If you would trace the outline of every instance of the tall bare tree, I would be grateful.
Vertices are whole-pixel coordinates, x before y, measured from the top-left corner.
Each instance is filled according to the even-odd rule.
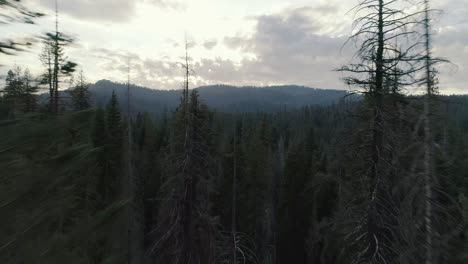
[[[425,15],[424,24],[425,49],[426,53],[425,62],[425,73],[426,93],[424,101],[424,130],[425,134],[424,147],[424,164],[425,200],[425,226],[426,237],[425,239],[426,249],[425,264],[433,264],[432,249],[432,183],[432,165],[433,161],[432,156],[432,144],[431,121],[430,122],[431,111],[430,107],[432,95],[434,91],[432,76],[431,46],[429,8],[429,0],[424,0],[425,5],[424,10]]]
[[[396,215],[398,205],[392,201],[391,192],[395,181],[391,172],[392,160],[395,155],[392,139],[396,131],[392,131],[392,126],[388,124],[392,120],[391,116],[397,111],[395,104],[388,104],[395,96],[401,86],[416,84],[417,80],[414,75],[419,69],[417,63],[419,56],[416,50],[418,42],[412,43],[407,40],[417,33],[411,28],[419,23],[416,18],[419,12],[408,14],[404,12],[401,5],[403,1],[393,0],[361,0],[354,10],[358,16],[353,25],[355,33],[349,39],[358,43],[359,47],[356,55],[360,62],[342,67],[340,71],[350,73],[352,76],[343,78],[347,84],[360,87],[366,98],[366,114],[370,129],[369,137],[365,139],[369,147],[369,154],[368,167],[364,172],[367,176],[366,182],[368,183],[367,197],[363,197],[365,204],[361,211],[365,211],[363,218],[358,221],[355,231],[354,242],[357,246],[353,255],[353,263],[383,263],[390,262],[396,255],[395,248],[397,241],[397,224]]]
[[[205,263],[209,264],[215,262],[215,226],[216,220],[210,216],[210,200],[212,171],[211,166],[212,159],[209,146],[210,130],[208,126],[210,115],[206,106],[200,102],[198,92],[194,89],[189,95],[189,81],[191,70],[189,63],[188,52],[186,51],[185,61],[182,65],[185,74],[184,79],[182,96],[180,104],[176,111],[167,164],[167,176],[162,187],[161,199],[166,202],[162,204],[159,214],[157,240],[151,250],[156,256],[158,263],[181,263],[186,264]]]
[[[50,101],[53,96],[53,90],[54,92],[53,85],[53,71],[54,63],[53,52],[53,48],[52,44],[49,39],[43,42],[44,43],[42,51],[39,56],[39,58],[41,62],[45,68],[45,72],[42,79],[41,84],[46,85],[48,86],[49,96],[49,103],[50,105]]]

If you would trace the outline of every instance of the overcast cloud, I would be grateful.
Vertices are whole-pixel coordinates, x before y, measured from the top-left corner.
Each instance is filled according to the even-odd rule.
[[[164,9],[170,8],[180,10],[184,9],[184,3],[172,0],[69,0],[63,1],[58,0],[58,5],[60,12],[74,17],[78,19],[88,20],[107,21],[125,23],[136,15],[136,8],[139,3],[148,3]],[[38,5],[51,10],[55,10],[55,0],[36,0]]]
[[[230,49],[238,51],[246,56],[238,61],[217,57],[212,59],[204,58],[191,61],[197,78],[193,80],[193,85],[201,85],[222,83],[237,85],[252,85],[301,84],[315,87],[332,88],[338,88],[342,86],[334,70],[344,63],[340,48],[346,39],[342,37],[332,37],[325,35],[318,35],[322,27],[319,21],[314,20],[310,13],[317,11],[309,7],[302,7],[277,14],[257,16],[254,35],[245,37],[235,36],[223,38],[225,45]],[[152,59],[130,56],[132,60],[132,68],[141,85],[176,88],[179,84],[181,72],[177,64],[167,58]],[[127,71],[125,55],[100,49],[95,51],[106,60],[105,70],[118,71],[123,74]],[[212,50],[216,45],[217,41],[208,41],[202,44],[207,49]],[[174,78],[173,82],[167,84],[168,78]],[[195,43],[189,46],[194,47]]]

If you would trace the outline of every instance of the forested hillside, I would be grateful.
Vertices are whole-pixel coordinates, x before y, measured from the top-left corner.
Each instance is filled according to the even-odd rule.
[[[183,80],[181,90],[155,90],[132,85],[130,79],[125,85],[101,80],[92,86],[65,53],[74,40],[60,32],[58,16],[55,31],[39,38],[44,48],[40,58],[45,70],[42,75],[34,78],[26,66],[17,66],[8,70],[0,100],[0,263],[11,264],[27,263],[228,264],[417,264],[468,264],[468,96],[449,96],[440,94],[437,68],[446,66],[447,60],[433,56],[429,0],[410,5],[415,9],[403,10],[400,1],[370,0],[358,2],[352,40],[358,49],[353,62],[338,69],[353,92],[314,89],[299,86],[245,87],[221,85],[192,88],[193,66],[189,59],[189,45],[185,42],[185,56],[181,64]],[[3,23],[33,23],[43,16],[21,1],[0,1],[0,7],[16,14]],[[11,56],[32,44],[19,41],[0,41],[0,54]]]
[[[213,86],[198,87],[198,92],[205,103],[213,110],[225,112],[251,112],[262,111],[271,112],[280,111],[286,109],[297,109],[305,106],[314,105],[329,105],[338,102],[346,97],[353,98],[358,101],[358,96],[349,96],[347,91],[314,89],[306,87],[294,86],[250,87],[238,87],[223,85],[217,85]],[[181,90],[158,90],[135,86],[131,86],[131,104],[134,108],[136,112],[146,112],[159,115],[165,111],[174,110],[177,106],[180,99]],[[127,85],[114,83],[106,80],[102,80],[90,86],[93,100],[96,104],[104,104],[114,90],[121,99],[121,103],[126,104]]]

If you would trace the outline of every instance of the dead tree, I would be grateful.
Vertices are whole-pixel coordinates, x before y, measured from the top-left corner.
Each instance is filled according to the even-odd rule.
[[[396,257],[395,248],[396,248],[398,223],[395,215],[398,210],[398,204],[394,202],[391,193],[393,182],[390,175],[392,157],[395,156],[390,135],[396,133],[389,124],[390,116],[397,110],[394,105],[387,103],[400,86],[411,85],[418,82],[414,76],[420,69],[416,61],[419,56],[416,51],[418,44],[407,41],[418,33],[410,28],[418,24],[416,17],[420,13],[407,14],[403,12],[397,0],[363,0],[353,9],[359,16],[354,23],[355,32],[349,40],[357,42],[359,46],[356,56],[360,62],[343,67],[338,70],[352,75],[343,79],[349,85],[358,86],[365,95],[367,109],[365,115],[370,128],[368,139],[368,167],[363,173],[367,176],[365,182],[367,182],[367,197],[362,198],[365,202],[361,211],[365,212],[357,222],[352,237],[354,246],[352,254],[353,263],[387,263]],[[393,87],[387,87],[387,80],[393,80]],[[395,43],[406,43],[397,47]]]
[[[424,162],[425,208],[425,230],[426,236],[425,241],[426,247],[425,264],[433,264],[432,255],[432,186],[431,182],[432,174],[432,138],[430,117],[431,113],[430,105],[431,97],[433,93],[433,86],[431,64],[431,56],[430,29],[429,14],[429,0],[424,0],[425,6],[424,10],[425,14],[424,23],[425,35],[425,49],[426,53],[425,64],[425,73],[426,93],[424,101],[424,132],[425,137],[424,144]]]
[[[199,97],[196,89],[189,94],[190,75],[191,71],[188,58],[188,52],[186,52],[185,62],[182,66],[185,75],[180,105],[176,111],[170,143],[170,148],[167,160],[167,175],[164,180],[161,196],[163,202],[159,214],[158,228],[154,231],[158,238],[149,252],[156,257],[157,263],[178,263],[182,264],[215,263],[215,238],[216,230],[215,226],[216,220],[210,216],[210,191],[212,187],[211,178],[212,178],[210,165],[212,161],[209,145],[210,130],[208,126],[209,114],[207,107],[199,102]]]

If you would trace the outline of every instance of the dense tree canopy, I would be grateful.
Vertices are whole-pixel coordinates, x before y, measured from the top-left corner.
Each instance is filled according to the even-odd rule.
[[[148,264],[157,263],[198,264],[226,263],[265,264],[361,264],[468,263],[468,97],[438,95],[436,62],[444,62],[432,56],[430,27],[432,22],[428,0],[417,6],[411,14],[402,9],[402,1],[366,0],[357,5],[356,31],[352,37],[358,45],[355,62],[339,69],[348,74],[344,81],[362,94],[354,97],[343,91],[324,91],[295,86],[282,86],[265,88],[216,86],[188,89],[193,73],[187,49],[183,65],[184,79],[182,91],[150,91],[129,84],[119,85],[104,80],[90,87],[83,74],[72,76],[77,65],[66,58],[64,48],[72,41],[58,30],[46,35],[40,60],[45,68],[44,74],[36,78],[25,68],[17,66],[7,72],[0,100],[0,216],[0,263],[114,263]],[[28,10],[17,1],[0,1],[0,6],[18,12],[19,16],[5,17],[12,21],[30,22],[42,15]],[[403,89],[413,89],[417,84],[426,87],[424,95],[405,95]],[[64,84],[70,79],[74,79],[66,89]]]

